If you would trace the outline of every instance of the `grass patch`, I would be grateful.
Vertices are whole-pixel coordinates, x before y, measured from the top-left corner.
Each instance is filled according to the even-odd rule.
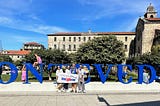
[[[118,81],[118,77],[115,75],[110,75],[109,73],[107,80],[107,82],[117,82]],[[129,79],[129,77],[132,77],[134,83],[135,82],[136,82],[138,78],[138,77],[137,73],[133,72],[129,72],[131,73],[128,73],[127,79]],[[29,71],[28,74],[29,78],[28,76],[29,82],[38,82],[38,81],[34,75]],[[3,74],[1,77],[3,81],[4,82],[9,81],[10,77],[10,75],[8,74]],[[96,75],[90,75],[91,79],[91,81],[100,81],[100,78],[98,74]],[[43,72],[43,81],[49,81],[49,77],[47,72]],[[19,72],[17,77],[16,82],[22,82],[21,79],[22,72]],[[52,73],[51,75],[52,79],[53,80],[57,79],[54,77],[56,77],[56,73]],[[87,78],[84,79],[87,80]]]
[[[38,81],[34,75],[29,71],[28,74],[28,78],[30,82],[38,82]],[[4,81],[2,82],[6,82],[9,81],[10,77],[10,74],[4,74],[0,76],[2,77],[0,78]],[[22,72],[20,72],[22,71],[18,72],[18,75],[15,81],[18,82],[22,82],[21,78]],[[44,72],[43,73],[43,80],[45,81],[49,81],[48,73]],[[51,75],[52,79],[55,79],[55,73],[51,73],[53,74]]]

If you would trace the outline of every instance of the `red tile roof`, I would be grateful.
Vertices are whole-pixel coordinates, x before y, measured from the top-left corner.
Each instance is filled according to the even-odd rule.
[[[146,20],[153,21],[160,21],[160,18],[145,18]]]
[[[24,44],[27,45],[42,45],[36,42],[28,42]]]
[[[107,35],[135,35],[135,32],[97,32],[97,34],[101,35],[105,34],[104,35],[106,34]]]
[[[91,34],[104,35],[135,35],[135,32],[91,32]],[[86,34],[84,33],[88,34],[88,32],[60,32],[58,33],[52,34],[48,34],[48,36],[57,36],[60,35],[58,36],[69,35],[77,35]]]
[[[8,50],[6,54],[9,55],[26,55],[30,53],[30,51],[24,50]]]
[[[48,34],[48,36],[52,36],[55,35],[53,36],[57,35],[56,36],[69,35],[81,35],[81,32],[57,32],[59,33],[52,34]]]
[[[55,33],[58,34],[81,34],[81,32],[57,32],[59,33]]]

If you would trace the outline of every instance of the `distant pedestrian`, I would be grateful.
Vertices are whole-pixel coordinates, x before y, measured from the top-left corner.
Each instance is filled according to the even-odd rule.
[[[125,80],[125,82],[128,82],[128,78],[127,80],[128,74],[127,76],[128,71],[128,67],[126,65],[123,69],[124,74],[123,77]]]
[[[144,69],[143,76],[143,82],[147,84],[149,83],[149,74],[148,74],[146,69]]]
[[[21,79],[24,83],[26,80],[26,69],[25,64],[22,68],[22,74]]]
[[[84,72],[87,77],[87,80],[90,73],[88,72],[90,72],[88,68],[86,67],[88,66],[84,66],[83,68]]]

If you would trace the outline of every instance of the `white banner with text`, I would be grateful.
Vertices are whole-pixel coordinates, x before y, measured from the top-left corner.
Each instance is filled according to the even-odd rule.
[[[58,73],[58,78],[57,82],[60,83],[78,83],[78,75],[76,74],[72,74],[60,73],[59,75]]]

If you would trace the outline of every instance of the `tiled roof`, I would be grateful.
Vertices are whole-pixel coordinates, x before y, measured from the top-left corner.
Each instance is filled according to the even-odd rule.
[[[160,21],[160,18],[145,18],[146,20],[153,21]]]
[[[27,45],[42,45],[36,42],[28,42],[24,44]]]
[[[105,36],[105,34],[110,35],[135,35],[135,32],[97,32],[97,34],[102,35],[104,34]]]
[[[135,35],[135,32],[90,32],[90,34],[103,35]],[[50,36],[57,36],[60,35],[58,36],[71,35],[77,35],[86,34],[84,33],[89,34],[89,32],[59,32],[61,33],[49,34],[47,35]]]
[[[56,36],[60,35],[58,36],[65,35],[81,35],[81,32],[57,32],[59,33],[52,34],[48,34],[48,36],[52,36],[55,35],[53,36],[57,35]]]
[[[9,55],[26,55],[30,53],[30,51],[24,50],[8,50],[6,54]]]
[[[55,33],[58,34],[81,34],[81,32],[57,32],[59,33]]]

